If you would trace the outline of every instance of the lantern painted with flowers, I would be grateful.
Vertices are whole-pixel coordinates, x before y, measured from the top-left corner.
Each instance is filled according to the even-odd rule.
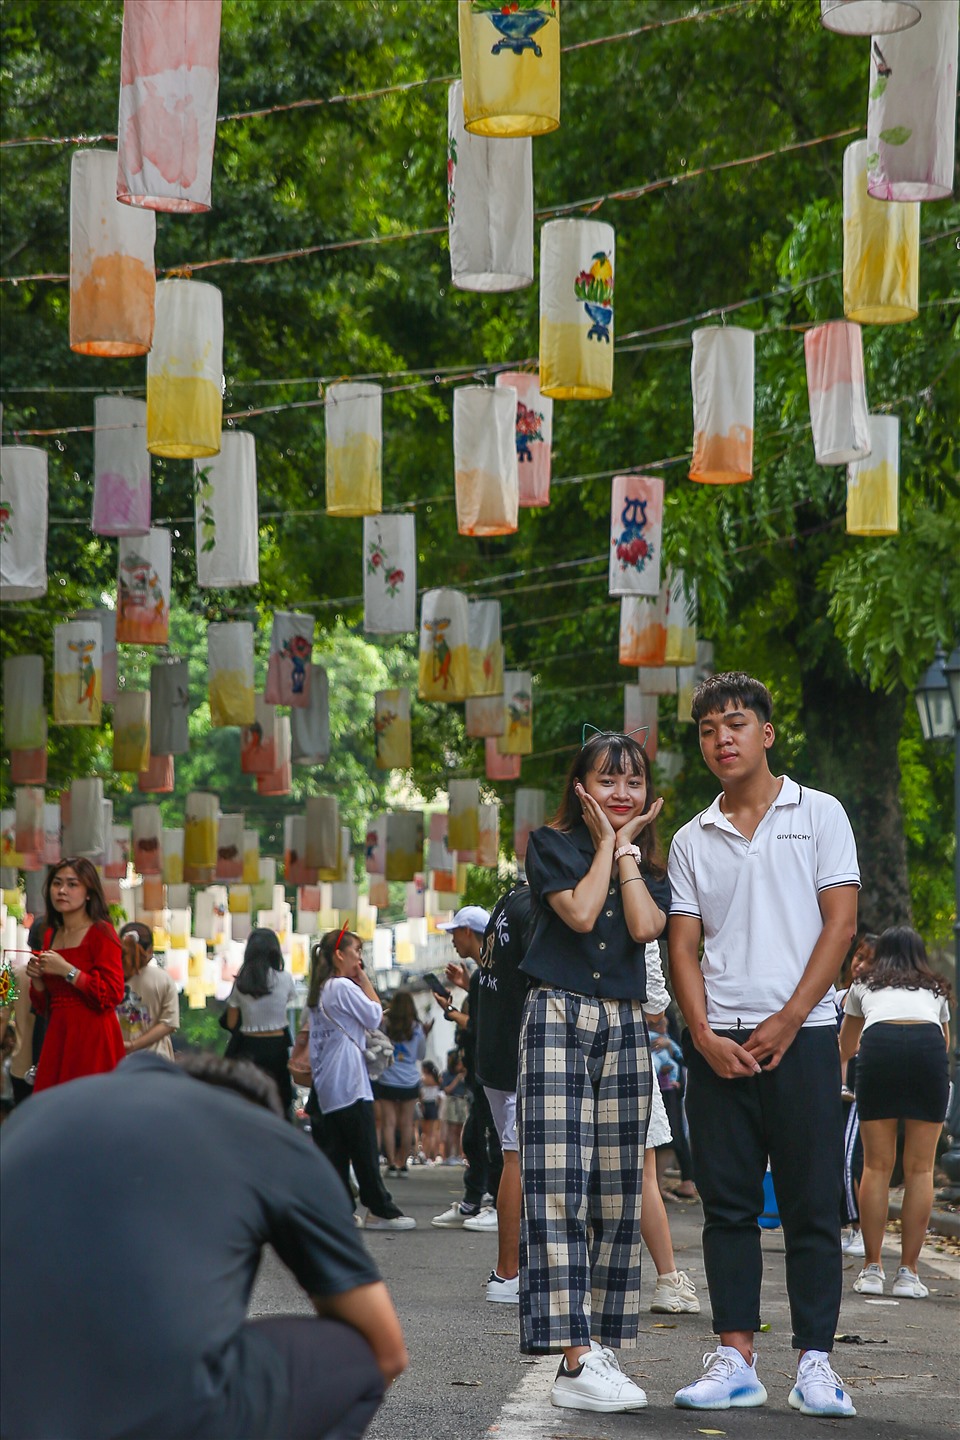
[[[899,448],[899,419],[889,415],[871,415],[869,419],[870,453],[866,458],[849,464],[847,472],[846,529],[848,534],[877,537],[898,534]]]
[[[612,482],[610,548],[608,591],[610,595],[640,594],[650,596],[658,594],[660,586],[664,484],[659,477],[635,475],[615,476]]]
[[[563,219],[548,222],[541,229],[540,276],[540,393],[554,399],[607,399],[613,392],[615,239],[613,227],[598,221]]]
[[[151,521],[151,460],[146,445],[146,404],[142,400],[115,396],[98,396],[94,403],[94,490],[91,529],[97,534],[108,536],[141,536],[149,533]]]
[[[532,677],[528,671],[504,671],[504,695],[505,729],[503,735],[496,740],[498,751],[504,755],[523,755],[532,753],[533,704],[532,699]]]
[[[307,667],[306,691],[308,702],[306,707],[293,707],[290,712],[291,732],[291,760],[293,764],[317,766],[326,764],[330,754],[329,684],[327,672],[322,666],[310,663]]]
[[[326,506],[328,515],[344,517],[368,516],[379,513],[382,507],[382,389],[373,383],[339,382],[327,387],[324,404],[326,431]]]
[[[86,150],[72,156],[70,202],[70,348],[77,353],[109,357],[141,356],[150,350],[153,336],[156,282],[154,260],[156,224],[155,215],[117,203],[117,156],[115,151]]]
[[[169,279],[157,283],[154,343],[147,360],[147,448],[152,454],[169,458],[203,458],[219,453],[222,425],[223,339],[222,293],[212,285],[191,280]]]
[[[422,596],[419,649],[419,698],[427,700],[462,701],[469,692],[468,602],[461,592],[448,589],[429,590]]]
[[[956,135],[959,0],[915,0],[921,14],[920,23],[894,34],[874,35],[871,43],[869,99],[867,122],[867,185],[870,196],[881,201],[928,202],[950,197],[953,191]]]
[[[254,698],[254,719],[252,724],[241,728],[240,771],[246,775],[267,775],[276,770],[278,762],[277,738],[279,721],[275,706],[266,701],[262,695],[257,694]]]
[[[887,203],[873,198],[868,192],[868,141],[857,141],[846,148],[843,159],[843,302],[846,318],[864,324],[885,324],[911,321],[918,316],[920,202]]]
[[[495,385],[517,390],[517,404],[515,435],[517,455],[520,508],[544,507],[549,504],[552,442],[553,400],[541,393],[538,374],[528,372],[511,371],[498,373]]]
[[[503,652],[501,636],[501,606],[498,600],[468,601],[468,633],[470,676],[470,696],[497,696],[503,693]]]
[[[869,453],[869,433],[861,331],[858,324],[835,320],[805,331],[804,342],[808,392],[815,457],[818,464],[829,466],[861,459]]]
[[[560,114],[560,5],[558,0],[458,0],[459,32],[464,116],[467,129],[473,134],[507,138],[547,134],[559,127]]]
[[[150,762],[150,691],[123,690],[118,695],[113,706],[113,769],[117,772],[127,772],[140,773]]]
[[[222,432],[220,454],[194,462],[195,534],[198,585],[202,588],[227,588],[257,584],[259,580],[257,475],[255,437],[247,432],[229,430]]]
[[[101,722],[102,690],[101,676],[102,656],[102,631],[99,623],[85,620],[67,622],[54,626],[54,695],[53,716],[55,724],[98,726]]]
[[[171,577],[171,546],[170,531],[153,527],[146,536],[132,538],[120,538],[119,546],[116,641],[121,644],[164,645],[168,642]]]
[[[381,515],[363,519],[363,545],[364,567],[363,587],[364,605],[364,630],[368,633],[406,633],[416,630],[416,598],[417,586],[416,523],[413,515]]]
[[[532,284],[534,274],[532,141],[528,138],[512,140],[509,144],[467,132],[463,122],[463,83],[457,80],[448,89],[447,211],[452,284],[460,289],[483,292],[509,291]]]
[[[750,480],[753,475],[754,411],[754,367],[755,337],[752,331],[736,326],[714,326],[694,330],[691,368],[694,438],[689,479],[707,484],[735,484]]]
[[[460,387],[454,393],[453,424],[457,521],[459,534],[481,537],[510,534],[517,530],[519,496],[518,465],[515,436],[517,395],[512,389],[476,385]]]
[[[376,691],[374,718],[376,765],[379,770],[403,769],[412,766],[412,750],[409,690],[405,688]]]
[[[304,708],[308,705],[307,680],[307,667],[312,657],[314,622],[312,617],[303,613],[277,611],[273,618],[270,651],[264,697],[269,703]]]
[[[0,600],[8,602],[41,598],[47,591],[46,551],[48,522],[48,462],[46,452],[37,446],[0,446]]]
[[[207,628],[208,666],[208,691],[211,725],[215,727],[251,725],[255,719],[253,626],[248,621],[247,622],[210,623]]]

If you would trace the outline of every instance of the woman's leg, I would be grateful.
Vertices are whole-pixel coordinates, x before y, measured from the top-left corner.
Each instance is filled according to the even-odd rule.
[[[901,1214],[901,1264],[915,1273],[920,1250],[924,1242],[933,1202],[933,1173],[937,1144],[943,1128],[942,1124],[906,1119],[903,1158],[904,1180],[904,1193]]]
[[[885,1119],[866,1121],[861,1118],[860,1129],[864,1152],[864,1163],[859,1195],[861,1230],[865,1246],[864,1267],[873,1264],[882,1265],[881,1248],[888,1214],[889,1186],[896,1155],[897,1119]]]
[[[352,1209],[354,1206],[354,1199],[349,1176],[350,1161],[349,1146],[343,1123],[344,1111],[336,1111],[319,1117],[318,1122],[313,1125],[311,1133],[313,1141],[334,1167],[344,1186]]]
[[[415,1158],[417,1153],[414,1143],[414,1113],[416,1101],[411,1099],[397,1103],[397,1121],[400,1133],[400,1151],[399,1162],[400,1168],[404,1167],[410,1157]]]
[[[389,1219],[398,1217],[401,1213],[384,1185],[380,1171],[372,1101],[359,1100],[342,1112],[347,1119],[350,1156],[356,1176],[361,1202],[376,1216]]]
[[[656,1175],[657,1152],[649,1147],[644,1153],[643,1170],[643,1200],[640,1220],[641,1236],[654,1262],[658,1275],[671,1274],[676,1270],[671,1234],[665,1206],[658,1187]]]
[[[396,1150],[397,1105],[394,1101],[382,1099],[377,1102],[380,1112],[380,1144],[381,1152],[386,1156],[389,1166],[395,1168],[397,1164]]]

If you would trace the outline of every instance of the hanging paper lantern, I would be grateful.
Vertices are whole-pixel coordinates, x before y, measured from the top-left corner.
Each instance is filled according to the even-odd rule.
[[[150,763],[150,695],[148,691],[134,691],[124,690],[118,695],[113,708],[113,771],[141,773]]]
[[[254,668],[254,646],[253,627],[250,622],[209,623],[207,630],[208,668],[208,689],[211,725],[215,727],[252,725],[255,719]]]
[[[154,343],[147,360],[147,446],[152,455],[190,459],[216,455],[220,450],[222,421],[223,343],[222,293],[212,285],[191,280],[171,279],[157,283]]]
[[[74,619],[94,622],[100,625],[102,644],[101,685],[103,704],[113,704],[119,694],[116,631],[117,616],[115,611],[104,607],[77,610],[73,615]]]
[[[694,689],[714,672],[714,647],[712,642],[698,640],[696,646],[696,659],[693,665],[677,668],[677,720],[684,723],[693,723],[692,705]],[[666,752],[661,755],[661,765],[667,759]]]
[[[379,515],[363,519],[364,594],[364,630],[368,633],[404,633],[416,630],[417,560],[415,518],[411,515]]]
[[[376,765],[379,770],[404,769],[412,765],[412,749],[409,690],[405,688],[376,691],[374,718]]]
[[[21,869],[37,870],[41,865],[41,856],[44,846],[44,792],[42,788],[22,787],[15,790],[15,848],[22,858]]]
[[[10,782],[15,785],[45,785],[47,781],[48,760],[46,742],[45,738],[43,745],[34,749],[10,750]],[[46,737],[46,716],[44,716],[44,734]]]
[[[1,888],[11,890],[16,893],[18,884],[18,872],[22,867],[22,857],[15,847],[15,809],[11,808],[0,810],[0,874],[0,878],[5,882]]]
[[[198,585],[202,588],[228,588],[259,583],[257,478],[255,439],[251,433],[229,430],[221,433],[220,454],[194,462],[195,538]]]
[[[664,483],[661,478],[637,475],[615,476],[612,482],[610,548],[608,591],[610,595],[640,594],[649,596],[656,595],[660,588]]]
[[[499,805],[495,803],[487,803],[479,805],[478,822],[478,839],[476,851],[475,862],[479,867],[497,869],[499,855]]]
[[[328,515],[343,517],[378,515],[382,507],[382,390],[377,384],[342,382],[330,385],[326,391],[324,405],[326,432],[326,507]]]
[[[463,851],[467,854],[475,853],[479,842],[479,807],[480,803],[479,782],[475,780],[451,780],[448,784],[449,810],[448,829],[448,844],[464,860]],[[464,863],[473,863],[467,859]]]
[[[241,881],[243,876],[243,842],[244,818],[242,813],[220,814],[218,830],[216,878],[221,881]]]
[[[83,777],[72,780],[69,791],[69,848],[64,843],[65,853],[92,859],[97,862],[105,850],[103,781],[96,777]]]
[[[423,919],[425,915],[425,877],[422,873],[414,876],[413,881],[407,883],[406,888],[404,909],[408,919]],[[386,891],[387,897],[383,902],[384,908],[389,902],[389,892]],[[374,893],[374,885],[371,881],[371,904]],[[386,880],[383,885],[386,890]]]
[[[468,641],[470,674],[469,683],[470,696],[497,696],[503,693],[503,652],[501,636],[501,606],[499,601],[478,600],[468,602]]]
[[[687,582],[681,570],[671,570],[667,577],[666,641],[664,663],[668,665],[686,665],[694,663],[696,652],[696,582]]]
[[[306,846],[306,818],[301,815],[284,817],[284,877],[287,885],[312,886],[317,884],[316,868],[307,865]]]
[[[512,389],[477,385],[460,387],[454,392],[453,421],[457,522],[459,534],[479,537],[511,534],[517,530],[519,494],[515,429],[517,396]]]
[[[151,754],[149,764],[138,774],[138,790],[142,793],[151,793],[168,794],[173,792],[175,787],[175,767],[173,755],[167,754]]]
[[[386,848],[386,814],[378,814],[368,820],[365,835],[365,853],[364,858],[366,874],[383,876],[385,872]]]
[[[141,889],[143,910],[149,914],[155,914],[164,910],[164,888],[160,876],[148,876],[142,878],[142,885]]]
[[[848,534],[867,536],[882,536],[898,534],[899,446],[899,421],[897,417],[886,415],[869,415],[870,451],[868,458],[849,464],[847,473],[846,530]]]
[[[750,480],[753,475],[754,409],[754,361],[755,339],[753,331],[733,326],[694,329],[691,369],[694,439],[689,479],[708,484],[734,484]]]
[[[529,672],[519,671],[504,671],[504,684],[505,732],[497,741],[497,748],[502,755],[522,755],[532,753],[532,733],[533,717],[532,694],[532,678]]]
[[[459,36],[464,115],[467,129],[473,134],[509,138],[547,134],[560,126],[560,35],[559,0],[519,0],[512,4],[502,4],[495,0],[459,0]]]
[[[419,698],[427,700],[462,701],[469,691],[468,608],[466,598],[457,590],[437,589],[425,592],[422,598],[419,645]]]
[[[151,522],[151,458],[146,446],[146,403],[140,400],[113,396],[100,396],[95,399],[94,436],[94,491],[91,527],[94,533],[106,536],[140,536],[149,533]]]
[[[506,727],[506,721],[503,694],[493,696],[469,697],[465,705],[465,732],[468,737],[475,738],[497,737],[503,735]]]
[[[514,846],[517,859],[522,861],[525,857],[530,833],[545,823],[546,793],[541,789],[533,789],[518,788],[515,797]]]
[[[292,787],[291,734],[291,724],[289,716],[280,716],[277,722],[276,738],[277,754],[277,769],[269,774],[256,776],[257,791],[258,795],[271,795],[276,796],[289,794]]]
[[[163,756],[188,753],[189,748],[188,718],[189,714],[189,666],[185,660],[166,660],[152,665],[150,675],[151,753]]]
[[[485,738],[485,772],[486,778],[492,781],[506,781],[519,779],[521,771],[521,756],[517,754],[502,754],[498,747],[499,742],[495,737]]]
[[[48,520],[48,464],[46,452],[36,446],[0,446],[0,601],[16,601],[40,598],[47,593],[46,551]]]
[[[204,940],[216,945],[222,943],[224,938],[224,922],[227,912],[227,893],[225,887],[218,885],[212,885],[196,892],[194,908],[194,939]],[[198,946],[196,970],[200,973],[204,972],[206,960],[206,951],[201,955]]]
[[[658,700],[656,696],[643,694],[640,685],[624,685],[624,714],[623,729],[625,735],[632,735],[643,747],[648,757],[651,761],[656,757],[658,733]]]
[[[61,858],[60,807],[57,803],[45,802],[43,822],[44,829],[41,859],[44,865],[53,865],[58,864]],[[33,914],[38,912],[31,906]]]
[[[162,868],[162,877],[166,886],[177,886],[183,883],[184,846],[185,832],[183,828],[163,828],[161,840]],[[172,907],[175,903],[168,894],[168,902]]]
[[[352,832],[349,826],[341,825],[340,830],[340,866],[338,878],[340,882],[353,881],[355,874],[352,851],[353,845]],[[331,901],[335,907],[337,903],[335,898]]]
[[[619,636],[619,664],[633,666],[663,667],[665,663],[667,598],[668,590],[665,584],[656,597],[628,596],[621,598]]]
[[[306,857],[309,867],[318,871],[320,880],[327,881],[337,880],[341,868],[339,803],[335,796],[309,796],[306,801]]]
[[[846,318],[864,324],[882,324],[912,321],[918,314],[920,203],[886,203],[873,199],[867,191],[868,141],[857,141],[846,148],[843,160],[843,301]]]
[[[677,677],[676,666],[664,665],[666,666],[644,666],[638,668],[637,681],[641,694],[648,696],[657,696],[667,694],[675,694],[677,689]]]
[[[3,697],[4,701],[3,740],[5,749],[31,751],[46,744],[46,716],[43,697],[44,664],[42,655],[9,655],[3,659]]]
[[[867,139],[868,193],[877,200],[901,202],[933,201],[950,197],[953,191],[956,132],[959,0],[916,0],[922,22],[898,34],[874,35],[871,45]]]
[[[869,435],[863,362],[862,333],[858,324],[836,321],[812,328],[804,334],[804,344],[809,402],[816,462],[822,465],[836,465],[862,458],[869,452]]]
[[[314,627],[314,619],[307,614],[279,611],[274,614],[271,637],[271,646],[264,697],[269,703],[304,708],[308,705],[307,683],[307,665],[311,662]]]
[[[84,621],[69,621],[54,626],[54,696],[53,717],[56,724],[98,726],[101,722],[102,685],[101,680],[102,650],[102,631],[98,622]]]
[[[540,281],[540,393],[555,399],[607,399],[613,391],[615,238],[613,227],[602,222],[564,219],[547,222],[541,229]]]
[[[193,791],[186,796],[183,841],[183,880],[192,885],[209,885],[215,878],[217,855],[219,801],[217,794],[201,791]]]
[[[920,13],[916,0],[821,0],[821,24],[827,29],[839,34],[865,36],[890,33],[908,28],[919,21]]]
[[[497,373],[496,386],[516,389],[517,395],[515,438],[518,465],[519,503],[520,508],[543,507],[549,504],[552,440],[553,399],[541,393],[538,375],[526,372],[511,371]]]
[[[244,884],[249,886],[257,883],[259,879],[259,870],[260,856],[259,849],[260,841],[258,831],[251,829],[243,829],[243,870],[242,877]]]
[[[455,81],[448,90],[447,210],[452,284],[459,289],[483,292],[506,292],[532,284],[534,274],[532,141],[527,137],[504,144],[480,134],[472,135],[463,126],[463,82]]]
[[[456,889],[457,855],[450,842],[448,813],[438,811],[430,815],[427,850],[427,863],[430,874],[431,890],[443,894],[455,893]]]
[[[125,0],[123,16],[116,197],[131,206],[172,213],[196,213],[211,209],[211,177],[217,113],[221,0]]]
[[[267,702],[262,695],[256,694],[254,698],[254,722],[241,730],[240,771],[247,775],[268,775],[277,770],[279,721],[275,706]]]
[[[410,881],[422,869],[423,861],[424,826],[422,811],[392,811],[387,814],[385,875],[386,881]]]
[[[152,803],[134,806],[131,811],[133,860],[135,870],[144,877],[160,877],[162,873],[162,856],[163,830],[160,806]]]
[[[112,825],[109,834],[103,868],[104,878],[119,880],[126,877],[132,846],[131,827],[126,825]]]
[[[153,527],[145,537],[121,538],[119,544],[117,619],[116,638],[118,643],[164,645],[168,642],[171,574],[171,543],[169,530]]]
[[[117,156],[115,151],[76,151],[71,161],[70,217],[70,292],[69,341],[72,351],[95,356],[126,357],[147,354],[152,344],[156,282],[154,263],[156,220],[152,213],[138,212],[117,202]]]
[[[291,758],[293,764],[317,766],[327,764],[330,752],[329,685],[327,671],[320,665],[308,664],[305,688],[308,703],[305,708],[293,708],[290,715],[291,725]]]

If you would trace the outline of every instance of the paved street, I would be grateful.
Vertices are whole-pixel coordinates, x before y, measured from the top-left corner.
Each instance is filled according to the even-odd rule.
[[[767,1406],[755,1411],[685,1412],[672,1408],[673,1391],[699,1374],[701,1354],[713,1346],[699,1245],[700,1207],[672,1205],[670,1209],[678,1266],[691,1274],[705,1303],[702,1316],[647,1316],[639,1349],[621,1354],[623,1365],[648,1391],[649,1409],[636,1415],[604,1416],[553,1408],[548,1397],[556,1359],[533,1360],[518,1353],[515,1308],[486,1302],[483,1285],[496,1257],[496,1236],[432,1228],[429,1220],[460,1196],[460,1172],[453,1168],[416,1170],[392,1187],[399,1203],[419,1221],[417,1231],[366,1237],[395,1299],[405,1330],[412,1364],[393,1388],[368,1434],[374,1440],[584,1440],[624,1440],[639,1435],[675,1440],[718,1434],[731,1440],[813,1436],[832,1430],[849,1431],[856,1440],[932,1440],[958,1434],[958,1351],[960,1339],[960,1262],[927,1247],[919,1269],[932,1294],[921,1302],[864,1299],[851,1291],[860,1261],[847,1260],[839,1334],[860,1337],[863,1344],[838,1343],[833,1363],[847,1382],[860,1416],[854,1421],[809,1419],[790,1412],[785,1401],[795,1374],[784,1285],[782,1237],[778,1231],[764,1233],[765,1272],[763,1315],[771,1330],[761,1336],[759,1373],[771,1397]],[[310,1310],[301,1292],[273,1255],[264,1261],[251,1304],[251,1315]],[[652,1294],[654,1272],[648,1263],[643,1274],[643,1295]],[[885,1267],[890,1278],[897,1263],[893,1245]]]

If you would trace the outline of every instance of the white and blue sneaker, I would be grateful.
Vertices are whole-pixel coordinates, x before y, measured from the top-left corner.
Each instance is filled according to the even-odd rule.
[[[853,1417],[857,1414],[850,1397],[843,1388],[843,1383],[831,1366],[827,1352],[809,1350],[801,1357],[798,1367],[797,1381],[788,1398],[788,1404],[802,1414],[824,1417]]]
[[[756,1375],[756,1355],[749,1365],[735,1348],[719,1344],[716,1350],[703,1355],[704,1375],[675,1393],[674,1404],[681,1408],[713,1410],[756,1407],[766,1402],[768,1394]]]

